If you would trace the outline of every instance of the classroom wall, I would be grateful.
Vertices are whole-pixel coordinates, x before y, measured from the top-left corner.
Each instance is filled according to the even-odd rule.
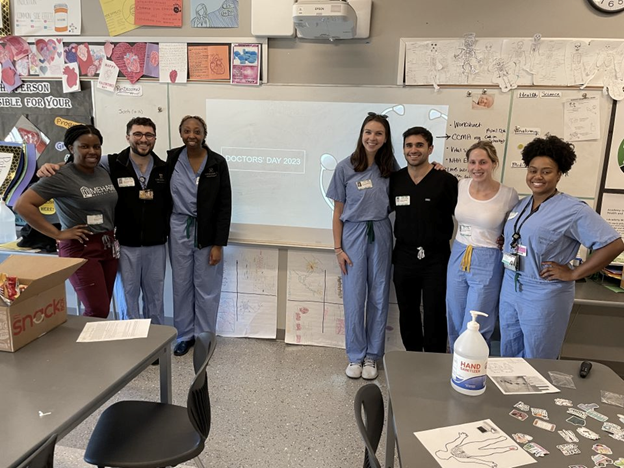
[[[332,43],[291,38],[269,39],[269,79],[271,83],[294,84],[392,85],[396,83],[400,38],[461,37],[464,33],[473,32],[479,37],[530,37],[539,32],[546,38],[624,38],[623,15],[605,15],[591,8],[586,0],[524,0],[520,1],[498,0],[373,0],[370,38],[365,40],[353,40]],[[239,29],[198,30],[190,27],[188,10],[184,12],[183,27],[179,29],[143,27],[125,34],[134,37],[155,37],[164,38],[173,36],[194,37],[238,37],[251,36],[251,0],[239,0]],[[83,1],[83,36],[107,36],[107,31],[99,1]]]

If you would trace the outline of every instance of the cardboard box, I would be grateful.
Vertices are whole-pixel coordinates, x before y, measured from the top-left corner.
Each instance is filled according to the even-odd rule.
[[[79,258],[62,258],[47,256],[19,255],[13,255],[0,264],[0,273],[5,273],[10,276],[16,276],[21,284],[29,285],[9,307],[0,299],[0,351],[8,351],[13,352],[66,321],[67,314],[65,280],[87,261]]]

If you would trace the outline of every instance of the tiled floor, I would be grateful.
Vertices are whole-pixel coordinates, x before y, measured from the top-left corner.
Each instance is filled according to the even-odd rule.
[[[361,468],[363,460],[363,447],[353,416],[353,399],[358,388],[368,382],[361,380],[350,380],[343,374],[347,363],[344,350],[327,348],[286,345],[281,341],[223,338],[219,337],[217,347],[208,369],[209,385],[213,419],[211,431],[201,458],[206,467],[241,467]],[[82,459],[83,452],[101,409],[58,443],[54,466],[61,468],[72,468],[88,466]],[[142,399],[157,400],[159,396],[158,367],[150,367],[121,392],[116,399]],[[193,377],[191,353],[181,358],[173,357],[174,403],[185,405],[187,391]],[[382,389],[387,408],[384,373],[382,369],[376,382]],[[378,454],[381,461],[385,456],[385,429]]]

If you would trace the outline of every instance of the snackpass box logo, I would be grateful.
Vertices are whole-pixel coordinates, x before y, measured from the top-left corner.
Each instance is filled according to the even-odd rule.
[[[22,333],[41,324],[43,321],[63,312],[66,308],[66,302],[65,297],[53,299],[46,305],[28,314],[17,314],[13,317],[11,325],[12,331],[14,336],[18,336]]]

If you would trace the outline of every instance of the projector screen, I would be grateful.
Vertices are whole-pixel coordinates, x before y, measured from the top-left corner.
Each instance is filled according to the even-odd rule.
[[[389,117],[396,160],[402,166],[406,165],[402,153],[402,132],[412,126],[420,125],[429,129],[435,135],[444,135],[446,131],[448,107],[391,102],[381,103],[327,102],[270,100],[210,99],[206,102],[209,147],[226,157],[231,174],[233,197],[232,238],[284,245],[330,246],[332,242],[331,229],[333,202],[325,196],[337,162],[350,156],[355,149],[361,125],[368,112],[383,113]],[[431,160],[442,161],[444,148],[442,143],[434,151]]]

